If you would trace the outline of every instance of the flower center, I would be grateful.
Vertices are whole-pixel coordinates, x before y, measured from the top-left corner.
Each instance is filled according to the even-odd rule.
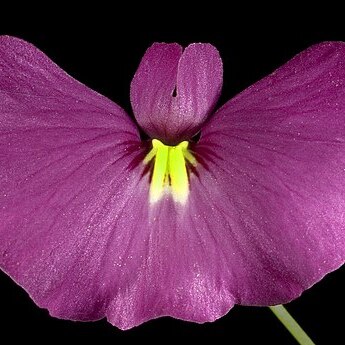
[[[169,146],[156,139],[152,139],[152,149],[146,156],[143,163],[147,164],[154,159],[153,170],[150,186],[150,203],[154,203],[160,200],[165,193],[169,193],[173,196],[174,201],[181,204],[185,204],[188,198],[189,190],[189,180],[186,166],[187,162],[195,166],[196,164],[196,159],[188,150],[188,142],[184,141],[175,146]]]

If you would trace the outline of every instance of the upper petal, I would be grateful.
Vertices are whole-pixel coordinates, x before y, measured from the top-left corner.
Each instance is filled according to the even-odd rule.
[[[222,83],[222,61],[216,48],[209,44],[193,44],[189,46],[182,52],[182,48],[176,44],[160,44],[154,43],[146,52],[133,79],[131,86],[131,101],[135,117],[140,125],[150,137],[158,139],[167,144],[176,144],[184,140],[189,139],[199,130],[201,125],[212,110],[220,94]]]
[[[208,192],[210,202],[220,215],[214,218],[214,228],[223,228],[230,239],[225,247],[226,240],[220,242],[235,278],[233,294],[240,303],[265,305],[285,302],[294,298],[329,272],[339,267],[345,259],[345,44],[334,42],[314,46],[301,53],[269,76],[255,84],[224,105],[202,130],[201,138],[197,146],[197,155],[204,160],[205,169],[199,173],[201,183]]]

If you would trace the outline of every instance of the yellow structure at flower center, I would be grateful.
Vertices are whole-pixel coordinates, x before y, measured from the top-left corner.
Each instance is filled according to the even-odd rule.
[[[186,164],[186,160],[193,165],[196,166],[196,159],[188,150],[188,141],[184,141],[176,146],[168,146],[156,139],[152,139],[152,148],[145,158],[143,163],[148,164],[153,159],[155,159],[150,187],[150,203],[154,203],[160,200],[165,193],[171,193],[174,201],[184,205],[187,201],[189,192],[189,181]]]

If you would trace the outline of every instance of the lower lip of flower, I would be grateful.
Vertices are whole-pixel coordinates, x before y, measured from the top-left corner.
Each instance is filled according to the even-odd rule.
[[[194,156],[188,149],[189,141],[183,141],[175,146],[167,146],[157,139],[152,139],[152,148],[144,159],[144,164],[153,163],[153,170],[150,185],[150,203],[153,204],[160,200],[165,194],[170,194],[175,202],[183,205],[187,203],[189,192],[189,177],[187,167],[187,163],[196,166],[197,162]]]

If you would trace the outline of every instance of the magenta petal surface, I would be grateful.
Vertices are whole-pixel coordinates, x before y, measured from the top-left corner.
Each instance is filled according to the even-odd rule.
[[[187,140],[197,133],[202,124],[213,109],[215,104],[219,97],[222,85],[222,61],[216,48],[209,44],[191,44],[182,53],[182,48],[176,44],[155,43],[146,52],[134,77],[131,86],[131,101],[134,113],[138,122],[151,138],[156,138],[168,144],[176,144],[183,140]]]
[[[29,293],[38,306],[48,309],[52,316],[74,320],[94,320],[106,317],[113,324],[123,329],[127,329],[153,318],[166,315],[199,322],[214,320],[228,311],[235,302],[218,266],[210,267],[208,259],[216,260],[218,252],[214,243],[208,243],[212,233],[204,235],[200,232],[206,230],[204,223],[199,226],[192,207],[190,211],[178,209],[170,197],[151,208],[148,201],[149,174],[144,174],[145,167],[142,163],[145,154],[136,129],[118,106],[69,77],[43,54],[31,45],[15,38],[0,37],[0,267]]]
[[[312,47],[298,55],[269,76],[255,84],[224,105],[203,129],[196,151],[203,162],[203,168],[199,170],[199,184],[195,186],[196,192],[201,188],[199,203],[205,203],[204,218],[208,217],[215,238],[222,238],[217,233],[227,234],[228,240],[219,241],[218,249],[232,273],[232,291],[237,303],[245,304],[266,305],[287,302],[318,281],[327,273],[339,267],[345,260],[345,43],[324,43]]]
[[[128,272],[134,272],[144,254],[135,245],[135,241],[140,241],[137,236],[145,237],[148,233],[128,232],[128,227],[135,229],[138,225],[132,214],[133,193],[140,194],[143,186],[139,185],[141,169],[134,168],[141,151],[138,132],[135,126],[118,106],[70,77],[33,46],[16,38],[0,37],[0,267],[18,283],[25,288],[38,305],[49,309],[52,315],[69,319],[90,320],[104,317],[110,300],[117,294],[120,284],[123,288],[129,282]],[[130,244],[134,246],[133,258],[126,263],[126,273],[120,266]]]

